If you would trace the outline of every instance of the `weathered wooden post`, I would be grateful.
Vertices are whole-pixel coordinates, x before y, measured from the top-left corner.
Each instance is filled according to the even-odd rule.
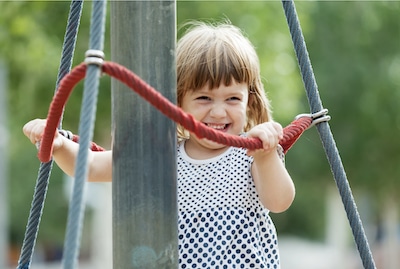
[[[141,268],[146,269],[177,268],[177,216],[176,185],[176,125],[120,82],[112,80],[112,106],[113,168],[113,268]],[[175,46],[176,36],[175,1],[111,1],[111,56],[112,60],[129,68],[171,101],[175,102],[176,96]]]

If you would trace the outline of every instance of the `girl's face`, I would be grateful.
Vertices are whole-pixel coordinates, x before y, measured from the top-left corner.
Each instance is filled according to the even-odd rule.
[[[238,135],[242,132],[247,120],[246,116],[248,100],[248,88],[246,83],[238,83],[234,82],[229,86],[222,85],[216,88],[210,90],[207,84],[204,87],[194,91],[189,91],[182,97],[182,109],[193,116],[197,120],[214,129],[234,135]],[[192,157],[197,158],[207,158],[214,154],[218,154],[225,150],[226,146],[206,139],[200,139],[191,133],[189,140],[185,144],[187,153]],[[202,156],[200,153],[204,153]]]

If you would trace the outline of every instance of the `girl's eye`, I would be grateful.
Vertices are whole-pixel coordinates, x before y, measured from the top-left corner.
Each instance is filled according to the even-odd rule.
[[[210,98],[206,96],[200,96],[195,99],[199,100],[210,100]]]
[[[230,101],[239,101],[242,100],[238,97],[231,97],[227,100]]]

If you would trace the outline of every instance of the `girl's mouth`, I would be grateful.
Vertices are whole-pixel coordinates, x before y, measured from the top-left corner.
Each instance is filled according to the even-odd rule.
[[[209,123],[205,123],[205,125],[209,127],[219,131],[223,131],[227,130],[227,129],[230,124],[219,124]]]

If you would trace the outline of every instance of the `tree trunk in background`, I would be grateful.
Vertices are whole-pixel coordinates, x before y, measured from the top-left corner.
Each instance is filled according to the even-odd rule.
[[[91,205],[93,209],[93,214],[91,220],[91,233],[92,237],[91,252],[91,260],[92,268],[105,268],[109,269],[113,268],[112,255],[112,208],[111,195],[112,197],[111,183],[90,183],[95,185],[89,186],[89,192],[92,196],[94,203]]]
[[[337,189],[332,188],[328,190],[327,201],[327,210],[326,217],[327,215],[326,228],[326,243],[331,246],[338,250],[343,250],[348,247],[349,237],[351,236],[351,232],[345,210],[339,194]]]
[[[0,268],[6,268],[8,261],[8,210],[7,195],[8,163],[8,152],[7,148],[8,144],[7,111],[7,74],[6,69],[2,61],[0,59]]]
[[[400,251],[399,244],[399,225],[398,218],[399,218],[397,205],[394,199],[388,198],[385,208],[383,210],[383,230],[384,232],[382,246],[383,248],[381,253],[382,255],[382,259],[383,269],[396,269],[400,268],[400,260],[399,255]]]

